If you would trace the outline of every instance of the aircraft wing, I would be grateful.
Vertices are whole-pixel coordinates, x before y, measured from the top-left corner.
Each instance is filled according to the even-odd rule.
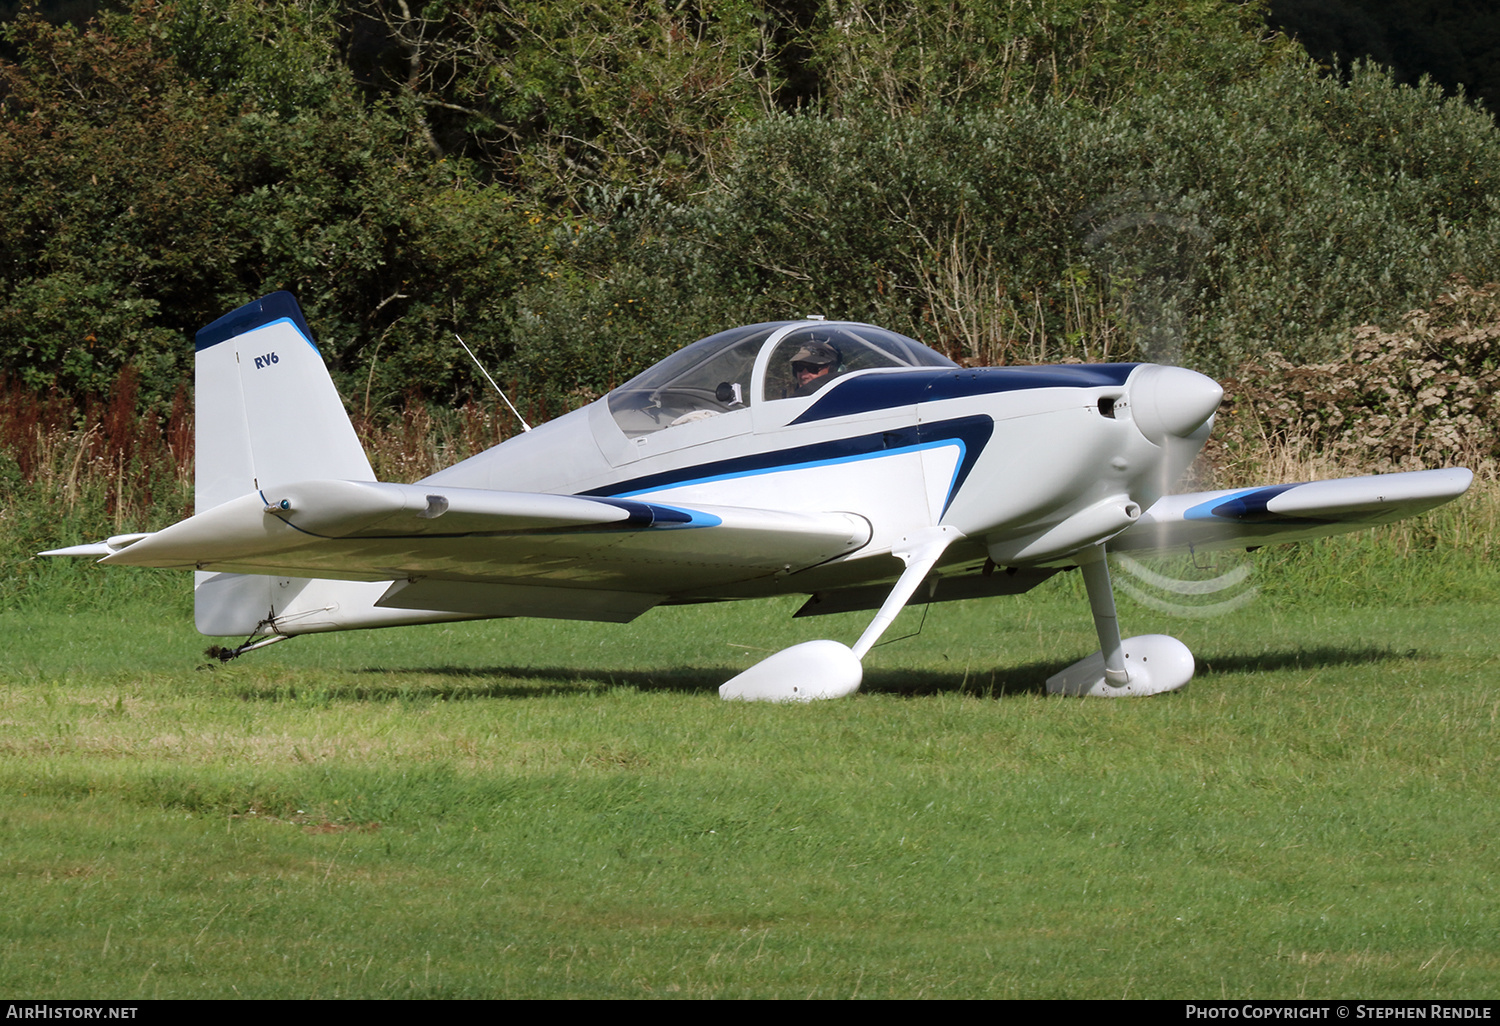
[[[1108,542],[1109,551],[1185,552],[1291,542],[1358,530],[1415,515],[1462,495],[1472,482],[1472,472],[1462,468],[1441,469],[1166,496],[1156,502],[1131,527]]]
[[[213,572],[363,581],[422,579],[672,595],[699,586],[731,583],[808,567],[862,547],[870,539],[870,526],[862,517],[844,513],[800,513],[732,507],[666,505],[635,500],[325,479],[247,494],[153,534],[118,536],[98,545],[55,550],[54,555],[101,555],[108,564],[194,569]]]

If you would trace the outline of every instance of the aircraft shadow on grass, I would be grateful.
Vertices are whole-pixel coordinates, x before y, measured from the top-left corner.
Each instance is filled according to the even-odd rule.
[[[1228,655],[1202,661],[1199,668],[1205,675],[1253,672],[1270,672],[1289,669],[1314,669],[1373,664],[1389,662],[1426,660],[1432,657],[1414,648],[1400,652],[1388,647],[1345,647],[1324,645],[1311,648],[1300,648],[1249,655]]]
[[[520,699],[562,695],[591,696],[622,686],[650,692],[712,692],[732,667],[703,667],[645,671],[548,667],[456,667],[430,666],[399,669],[368,667],[353,671],[358,674],[438,677],[442,683],[350,684],[304,689],[310,695],[366,701],[425,699],[452,701],[487,699]],[[875,693],[919,696],[954,693],[987,698],[1046,693],[1041,673],[1050,663],[1034,662],[998,668],[932,671],[894,669],[869,673],[862,689]],[[1232,654],[1204,661],[1197,669],[1201,677],[1287,670],[1321,669],[1427,659],[1431,657],[1414,649],[1404,652],[1370,646],[1346,647],[1327,645],[1245,655]],[[242,697],[275,700],[296,696],[294,688],[247,691]]]

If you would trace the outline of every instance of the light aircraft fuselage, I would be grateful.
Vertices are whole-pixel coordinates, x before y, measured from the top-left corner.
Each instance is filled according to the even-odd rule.
[[[845,695],[859,687],[864,656],[906,603],[1021,593],[1061,569],[1081,568],[1102,648],[1047,681],[1049,689],[1071,694],[1140,695],[1179,688],[1193,675],[1192,654],[1170,636],[1119,637],[1105,550],[1170,552],[1313,538],[1412,515],[1463,493],[1473,476],[1461,468],[1168,496],[1208,436],[1222,393],[1216,382],[1191,370],[1142,363],[965,369],[909,338],[866,324],[808,319],[738,327],[695,342],[589,405],[413,484],[377,482],[294,299],[278,292],[227,314],[197,334],[196,514],[173,527],[50,553],[101,556],[104,563],[194,569],[196,624],[204,634],[249,636],[233,655],[297,634],[487,617],[535,616],[627,622],[657,605],[793,594],[809,596],[798,616],[865,608],[878,611],[855,645],[813,640],[775,654],[723,685],[725,698],[795,700]]]

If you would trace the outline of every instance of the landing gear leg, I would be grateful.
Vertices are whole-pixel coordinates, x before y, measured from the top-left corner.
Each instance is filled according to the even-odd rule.
[[[1047,680],[1048,693],[1105,697],[1125,697],[1149,695],[1182,688],[1192,677],[1195,667],[1191,653],[1180,641],[1165,635],[1147,635],[1121,640],[1104,545],[1100,544],[1078,554],[1100,645],[1099,651],[1072,665]]]
[[[902,560],[906,567],[875,617],[852,648],[831,640],[810,641],[782,650],[737,675],[720,687],[720,697],[729,700],[788,702],[842,697],[857,691],[862,681],[862,660],[925,579],[949,544],[963,536],[953,527],[936,526],[907,537],[891,553]]]

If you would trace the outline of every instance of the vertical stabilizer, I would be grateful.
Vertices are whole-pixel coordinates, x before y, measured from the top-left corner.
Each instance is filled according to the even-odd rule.
[[[297,302],[288,292],[275,292],[223,316],[197,333],[195,367],[195,508],[198,514],[254,491],[307,480],[374,480],[374,475]],[[195,582],[195,620],[201,633],[218,636],[264,633],[290,600],[312,582],[264,576],[199,572]]]
[[[196,339],[195,394],[196,413],[195,509],[200,513],[252,491],[280,484],[319,479],[374,480],[373,473],[297,302],[288,292],[276,292],[237,309],[197,332]]]

